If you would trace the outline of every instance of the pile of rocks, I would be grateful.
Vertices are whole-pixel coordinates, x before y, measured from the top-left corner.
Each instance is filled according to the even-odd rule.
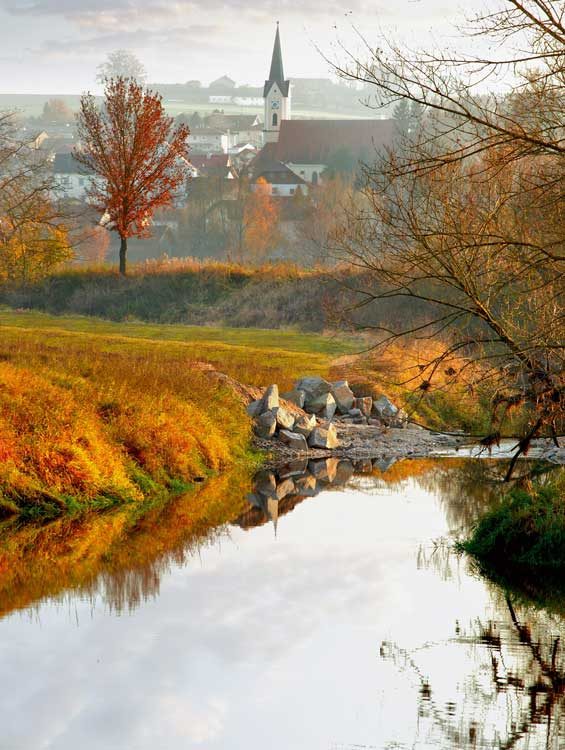
[[[394,427],[403,427],[408,421],[408,414],[397,407],[384,395],[374,401],[371,396],[356,397],[346,380],[331,383],[320,377],[305,377],[296,382],[295,387],[291,392],[283,394],[283,398],[291,401],[308,412],[329,420],[335,418],[346,423],[382,425]]]
[[[278,386],[274,384],[267,388],[262,398],[251,403],[247,408],[248,413],[255,419],[255,431],[258,437],[265,439],[273,438],[276,434],[281,441],[295,451],[306,452],[309,448],[332,449],[339,447],[335,426],[330,423],[323,426],[319,424],[314,413],[309,413],[300,407],[292,409],[287,408],[280,402]],[[295,401],[287,400],[296,407]]]
[[[408,424],[408,415],[384,396],[375,400],[371,397],[356,397],[346,380],[331,383],[318,376],[299,378],[292,391],[280,395],[277,384],[269,386],[262,397],[248,405],[248,413],[255,419],[255,431],[258,437],[268,439],[278,436],[282,442],[297,451],[307,451],[312,448],[321,449],[334,449],[340,447],[334,423],[379,426],[404,427]]]

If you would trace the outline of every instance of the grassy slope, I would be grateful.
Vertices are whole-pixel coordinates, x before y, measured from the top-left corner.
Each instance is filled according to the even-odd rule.
[[[127,501],[139,502],[185,486],[231,464],[247,450],[250,426],[233,394],[213,381],[193,363],[202,360],[242,381],[258,385],[278,381],[285,388],[301,372],[327,372],[332,357],[349,350],[349,345],[315,336],[307,337],[278,332],[274,349],[272,332],[212,329],[209,340],[205,340],[207,329],[111,323],[73,318],[53,318],[33,313],[2,313],[0,317],[0,491],[4,508],[35,514],[104,506]]]

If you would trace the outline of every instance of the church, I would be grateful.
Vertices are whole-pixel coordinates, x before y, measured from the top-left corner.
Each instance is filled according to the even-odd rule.
[[[269,184],[271,194],[283,197],[292,196],[299,188],[305,193],[311,185],[316,185],[323,181],[323,174],[336,155],[345,153],[355,162],[363,162],[371,159],[379,149],[391,144],[394,133],[394,121],[379,119],[309,119],[293,120],[291,106],[292,90],[291,81],[285,78],[279,24],[277,24],[269,76],[264,85],[264,146],[251,165],[253,182],[260,180]]]

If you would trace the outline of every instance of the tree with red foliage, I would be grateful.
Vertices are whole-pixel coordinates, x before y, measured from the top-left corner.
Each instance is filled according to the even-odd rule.
[[[161,97],[131,79],[120,77],[106,80],[104,108],[99,109],[93,94],[82,95],[78,119],[80,146],[74,150],[74,157],[95,176],[88,191],[89,203],[104,215],[106,227],[119,233],[120,239],[120,273],[126,274],[127,241],[129,237],[148,237],[151,218],[156,208],[171,204],[178,190],[187,179],[188,139],[190,129],[185,125],[174,126],[174,119],[165,115]]]

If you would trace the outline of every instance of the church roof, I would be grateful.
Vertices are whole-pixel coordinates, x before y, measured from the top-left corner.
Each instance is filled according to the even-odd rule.
[[[289,92],[290,82],[284,78],[284,72],[279,29],[278,22],[277,27],[269,76],[269,78],[265,83],[263,95],[266,98],[273,84],[276,83],[281,91],[282,95],[286,97]]]
[[[342,149],[348,150],[357,158],[370,158],[378,149],[391,144],[395,131],[394,120],[282,120],[278,142],[274,144],[270,156],[284,163],[303,164],[326,164],[329,156]]]
[[[304,180],[293,172],[284,164],[273,156],[275,143],[268,143],[249,165],[253,176],[253,182],[257,182],[260,178],[264,178],[268,183],[275,184],[305,184]]]

